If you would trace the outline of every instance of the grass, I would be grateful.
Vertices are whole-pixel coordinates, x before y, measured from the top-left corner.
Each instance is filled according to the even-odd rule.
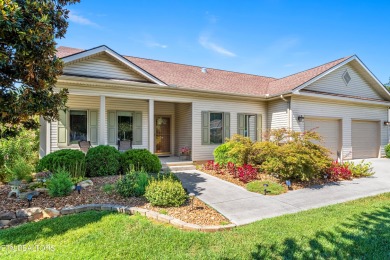
[[[248,191],[264,194],[264,184],[265,184],[269,185],[266,188],[268,196],[269,195],[277,195],[281,194],[285,192],[285,188],[280,184],[275,182],[269,181],[255,181],[248,183],[247,186],[246,185]]]
[[[167,225],[155,223],[141,216],[131,216],[106,212],[88,212],[24,225],[14,228],[0,231],[0,259],[143,259],[390,259],[390,193],[380,195],[345,203],[264,220],[229,231],[214,233],[206,233],[183,231]],[[55,251],[6,251],[4,245],[22,246],[51,245]]]

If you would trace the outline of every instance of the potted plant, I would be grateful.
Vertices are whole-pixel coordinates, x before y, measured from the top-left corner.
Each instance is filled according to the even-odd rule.
[[[180,159],[183,160],[190,160],[191,152],[191,148],[189,147],[184,147],[180,148]]]

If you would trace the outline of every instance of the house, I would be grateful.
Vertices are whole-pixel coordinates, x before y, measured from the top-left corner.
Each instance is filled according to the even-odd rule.
[[[63,75],[59,77],[56,87],[69,89],[68,110],[60,113],[60,120],[56,122],[41,122],[40,156],[59,149],[68,148],[78,149],[78,140],[90,140],[93,146],[101,144],[116,146],[119,139],[132,139],[133,148],[145,148],[158,155],[173,156],[178,155],[181,147],[190,147],[192,151],[192,161],[198,161],[212,159],[214,149],[227,138],[236,133],[250,137],[254,140],[260,140],[263,132],[268,129],[281,128],[289,128],[298,131],[316,129],[324,138],[324,144],[331,150],[333,158],[351,159],[360,158],[379,157],[384,155],[384,147],[389,141],[388,125],[389,120],[390,94],[356,55],[342,58],[311,69],[278,79],[274,78],[180,64],[120,55],[105,45],[87,50],[59,47],[57,55],[65,62]]]

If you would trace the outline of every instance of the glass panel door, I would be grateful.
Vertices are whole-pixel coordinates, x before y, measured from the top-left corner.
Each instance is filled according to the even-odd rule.
[[[171,128],[170,121],[170,117],[166,116],[157,116],[155,119],[155,146],[156,144],[155,150],[156,154],[170,154],[171,152],[171,141],[170,126]]]

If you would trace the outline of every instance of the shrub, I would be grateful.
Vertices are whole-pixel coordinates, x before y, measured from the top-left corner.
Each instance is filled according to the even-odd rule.
[[[9,136],[5,138],[0,136],[0,182],[3,182],[13,177],[9,174],[13,174],[8,170],[13,168],[16,164],[22,161],[30,167],[35,167],[37,162],[39,158],[38,154],[39,148],[39,134],[34,130],[30,130],[22,129],[16,137]]]
[[[250,165],[244,165],[242,166],[237,168],[238,176],[239,180],[245,183],[247,183],[251,181],[256,179],[258,174],[257,169]]]
[[[326,170],[327,177],[331,180],[333,181],[344,180],[348,180],[352,178],[352,173],[351,171],[346,164],[341,164],[337,162],[332,162],[331,166]]]
[[[250,163],[257,165],[260,165],[261,170],[267,173],[274,175],[283,179],[293,179],[305,181],[321,177],[326,169],[330,164],[329,152],[327,149],[320,145],[321,137],[318,133],[311,131],[301,133],[279,128],[278,130],[271,130],[267,137],[268,139],[255,145],[250,156]]]
[[[386,145],[385,146],[384,148],[386,155],[387,156],[385,157],[390,158],[390,143]]]
[[[13,164],[12,167],[8,168],[7,169],[9,173],[7,177],[7,181],[18,180],[26,180],[27,182],[31,182],[32,180],[32,173],[34,169],[33,166],[25,162],[23,158],[19,157]]]
[[[52,176],[48,182],[47,187],[49,190],[48,192],[50,196],[55,197],[67,196],[68,195],[72,192],[72,188],[73,184],[70,178],[70,177],[69,173],[65,170],[64,169],[60,169]]]
[[[127,197],[136,196],[136,197],[144,195],[146,186],[148,185],[149,175],[144,171],[136,171],[133,169],[128,171],[126,175],[121,177],[117,182],[115,187],[117,192],[124,197]]]
[[[177,207],[183,205],[188,197],[180,181],[176,181],[172,178],[165,178],[161,180],[154,179],[150,182],[146,189],[145,196],[148,201],[154,206],[162,206],[164,207],[173,206]]]
[[[285,188],[280,184],[275,182],[269,181],[253,181],[249,183],[246,185],[248,191],[259,193],[264,193],[264,189],[266,188],[267,192],[267,194],[273,195],[277,195],[281,194],[285,192]],[[264,188],[264,184],[268,184],[268,186]]]
[[[85,177],[85,156],[83,152],[79,150],[63,149],[64,150],[59,150],[49,154],[43,157],[39,162],[36,169],[38,172],[48,170],[54,173],[60,169],[64,170],[68,172],[72,178]]]
[[[122,170],[125,171],[131,167],[134,167],[135,170],[139,170],[143,169],[145,171],[149,173],[158,173],[161,169],[162,166],[160,161],[158,157],[147,150],[145,149],[132,149],[123,153],[121,158]]]
[[[227,139],[225,143],[217,147],[214,151],[214,157],[216,162],[223,166],[227,165],[230,162],[240,166],[246,164],[248,164],[248,160],[251,149],[253,143],[249,137],[244,137],[240,135],[236,134],[231,139]]]
[[[353,177],[364,177],[371,176],[374,174],[371,162],[365,163],[363,159],[360,163],[355,164],[355,163],[351,161],[343,163],[350,169]]]
[[[104,192],[108,194],[110,194],[114,191],[115,187],[113,184],[106,184],[108,183],[104,184],[103,189]]]
[[[120,167],[120,152],[112,146],[104,145],[100,145],[89,149],[87,153],[85,158],[86,164],[86,173],[88,177],[100,176],[115,175],[119,173]]]

